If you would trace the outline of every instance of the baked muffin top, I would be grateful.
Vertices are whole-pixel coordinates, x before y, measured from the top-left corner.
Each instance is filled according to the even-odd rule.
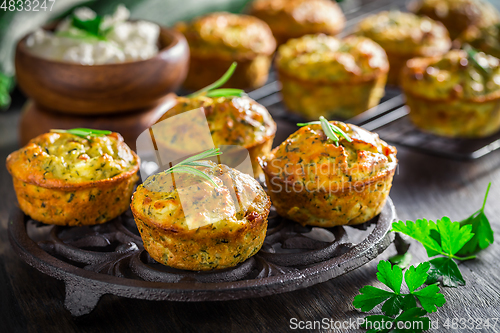
[[[175,106],[164,114],[158,121],[159,123],[166,119],[194,109],[203,108],[206,119],[179,119],[168,123],[169,131],[158,131],[155,135],[156,140],[170,147],[194,152],[199,150],[199,147],[207,147],[226,145],[235,145],[249,147],[262,142],[275,134],[276,125],[267,109],[247,96],[239,97],[222,97],[212,98],[200,95],[195,97],[177,97],[177,102]],[[211,138],[206,136],[204,130],[208,122]],[[189,126],[189,131],[186,131],[186,126]]]
[[[189,23],[181,22],[176,25],[175,29],[183,33],[189,44],[192,53],[198,56],[210,56],[225,57],[233,59],[234,57],[247,58],[253,58],[257,55],[263,54],[268,55],[272,54],[276,47],[276,42],[268,25],[258,18],[246,15],[233,14],[224,12],[216,12],[195,19]]]
[[[480,27],[489,26],[499,22],[500,16],[495,7],[487,1],[479,0],[416,0],[410,4],[411,10],[421,15],[426,15],[443,22],[450,30],[452,37],[454,37],[464,29],[471,25]]]
[[[135,154],[124,142],[120,134],[114,133],[100,137],[91,137],[85,138],[67,133],[45,133],[33,139],[24,147],[10,154],[7,159],[7,168],[13,176],[29,183],[51,188],[70,186],[91,186],[99,181],[115,178],[137,172],[139,165],[139,159]]]
[[[352,139],[352,143],[341,137],[338,146],[324,133],[321,125],[315,124],[302,127],[290,136],[279,146],[272,150],[270,154],[263,161],[265,173],[271,178],[275,177],[288,184],[300,184],[309,191],[314,190],[338,190],[343,188],[356,187],[378,179],[393,171],[397,164],[396,149],[380,139],[377,134],[369,132],[357,126],[335,121],[330,121],[345,132]]]
[[[206,226],[210,226],[214,231],[232,226],[236,227],[249,222],[270,207],[270,200],[260,184],[252,177],[229,167],[209,161],[205,161],[207,167],[199,166],[195,167],[209,176],[217,186],[201,177],[186,173],[179,173],[171,174],[164,171],[150,177],[136,189],[132,203],[134,214],[140,214],[140,218],[171,232],[179,232],[191,230]]]
[[[330,82],[364,80],[379,72],[388,70],[388,63],[386,54],[380,46],[368,38],[352,36],[342,39],[321,34],[319,35],[307,35],[297,39],[292,39],[283,45],[279,47],[276,59],[276,64],[281,73],[309,81],[319,81]]]
[[[345,19],[343,14],[337,3],[329,0],[256,0],[251,3],[250,13],[266,21],[273,31],[283,32],[289,35],[300,35],[326,31],[337,32],[343,29]]]
[[[362,20],[358,25],[356,30],[356,34],[368,37],[378,43],[389,53],[430,56],[444,53],[450,49],[451,43],[447,29],[440,23],[426,17],[420,17],[414,14],[397,11],[383,11]]]
[[[453,50],[440,57],[428,58],[414,58],[407,62],[402,81],[405,92],[424,98],[433,99],[452,99],[481,100],[500,95],[500,61],[495,57],[479,52],[474,55],[474,59],[470,59],[472,55],[463,50]]]
[[[485,27],[480,27],[472,26],[465,31],[459,38],[460,42],[469,44],[475,48],[480,50],[488,54],[496,57],[500,57],[500,26],[496,24]]]

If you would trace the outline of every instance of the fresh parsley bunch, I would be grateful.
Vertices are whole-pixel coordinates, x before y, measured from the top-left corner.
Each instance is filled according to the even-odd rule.
[[[404,272],[404,280],[408,289],[409,293],[402,293],[403,275],[402,269],[398,266],[391,267],[390,261],[380,261],[377,267],[378,271],[377,276],[378,280],[388,287],[390,291],[370,286],[366,286],[360,289],[361,294],[356,296],[354,299],[353,305],[363,311],[370,311],[376,306],[383,303],[382,310],[385,315],[373,315],[365,318],[365,327],[383,327],[382,322],[392,322],[392,327],[397,327],[397,321],[410,321],[414,322],[419,321],[420,325],[424,329],[428,329],[430,324],[429,318],[423,317],[427,312],[434,312],[446,302],[443,294],[439,293],[439,286],[435,284],[420,288],[426,283],[430,266],[429,262],[421,263],[417,267],[411,266]],[[417,306],[417,299],[420,304],[421,308]],[[390,330],[379,330],[381,332],[387,332]],[[368,332],[376,332],[377,330],[371,330]]]
[[[368,333],[401,332],[421,332],[430,328],[430,318],[424,317],[426,313],[434,312],[446,302],[443,295],[439,291],[438,280],[444,286],[453,287],[466,284],[455,260],[465,260],[474,259],[476,254],[494,242],[493,232],[484,211],[491,183],[489,183],[483,203],[482,208],[466,219],[459,222],[452,222],[447,216],[435,222],[424,219],[405,222],[401,221],[393,223],[393,231],[403,233],[423,244],[429,257],[437,257],[415,267],[411,266],[404,272],[404,277],[409,293],[402,293],[403,273],[401,266],[406,266],[411,259],[408,253],[400,254],[392,260],[394,268],[389,261],[379,261],[377,279],[388,287],[390,291],[370,286],[366,286],[360,289],[361,294],[354,297],[353,306],[363,311],[369,311],[381,303],[384,315],[373,315],[365,317],[364,328],[370,328]],[[411,329],[400,329],[397,323],[410,324]],[[418,300],[421,307],[416,304]],[[421,288],[425,284],[429,285]]]
[[[423,219],[412,221],[393,223],[393,231],[400,232],[420,242],[426,250],[429,257],[439,256],[429,261],[430,267],[429,275],[427,283],[431,284],[440,280],[444,286],[451,287],[455,287],[466,284],[455,260],[465,260],[474,259],[476,253],[490,245],[494,241],[493,232],[484,211],[485,206],[491,183],[488,186],[482,208],[478,211],[468,218],[460,222],[452,222],[447,216],[435,222]]]

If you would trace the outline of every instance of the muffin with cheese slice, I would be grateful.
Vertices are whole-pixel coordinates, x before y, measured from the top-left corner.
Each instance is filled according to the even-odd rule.
[[[402,81],[402,86],[406,99],[406,103],[410,110],[409,117],[416,126],[425,131],[438,135],[449,137],[472,138],[486,137],[500,130],[500,59],[471,49],[469,51],[459,50],[453,50],[441,57],[417,58],[410,60],[403,72]]]
[[[209,161],[203,161],[206,165],[194,167],[209,177],[210,181],[192,173],[169,172],[164,171],[150,177],[138,187],[133,196],[131,208],[146,250],[150,256],[160,263],[174,268],[188,270],[207,270],[228,268],[244,261],[259,251],[265,239],[267,227],[267,219],[271,203],[266,193],[257,181],[250,176],[221,164],[217,164]]]
[[[330,123],[342,131],[348,139],[342,137],[336,142],[329,137],[321,125],[314,122],[301,128],[290,136],[261,161],[270,195],[273,204],[280,215],[305,225],[328,227],[359,224],[368,221],[380,213],[386,202],[392,183],[393,176],[397,166],[396,149],[383,141],[375,134],[354,125],[331,121]]]
[[[331,117],[350,118],[372,107],[376,106],[384,94],[384,88],[389,68],[386,54],[380,46],[367,38],[351,36],[344,39],[323,35],[307,35],[300,38],[290,40],[279,48],[276,58],[276,65],[282,87],[283,100],[288,109],[303,116],[308,119],[316,119],[320,116]]]
[[[356,34],[367,37],[373,40],[383,47],[387,54],[390,65],[387,83],[394,85],[398,84],[400,73],[407,60],[420,56],[435,56],[442,55],[450,49],[451,45],[451,41],[447,31],[443,24],[426,17],[420,17],[414,14],[395,11],[384,11],[368,17],[362,20],[358,25],[356,29]]]
[[[43,223],[69,226],[92,225],[104,223],[116,217],[127,210],[132,192],[138,179],[139,158],[123,141],[122,137],[117,133],[109,133],[109,135],[84,137],[68,133],[59,133],[51,132],[39,136],[33,139],[24,147],[10,154],[7,159],[7,168],[11,175],[20,207],[24,213]]]

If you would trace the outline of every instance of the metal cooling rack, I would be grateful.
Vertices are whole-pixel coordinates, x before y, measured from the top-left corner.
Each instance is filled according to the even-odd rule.
[[[408,116],[408,111],[404,104],[404,97],[399,89],[388,87],[385,95],[378,106],[346,121],[372,131],[376,131],[382,139],[391,143],[413,149],[423,153],[460,160],[470,160],[482,157],[500,148],[500,132],[489,137],[480,139],[454,139],[441,137],[422,132],[412,125]],[[281,86],[277,79],[274,69],[272,69],[269,78],[268,83],[264,86],[248,93],[250,97],[266,107],[278,124],[278,127],[285,127],[285,130],[280,132],[290,134],[298,128],[295,123],[305,121],[301,117],[288,111],[283,104],[280,92]],[[383,10],[399,9],[404,10],[406,5],[406,1],[382,0],[368,1],[364,0],[340,3],[346,16],[346,28],[341,36],[348,34],[357,23],[367,16]],[[281,138],[277,138],[274,144],[279,144]]]

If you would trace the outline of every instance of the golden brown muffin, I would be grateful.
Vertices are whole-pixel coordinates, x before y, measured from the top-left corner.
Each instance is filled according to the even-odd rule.
[[[497,132],[500,128],[500,66],[499,59],[482,53],[477,53],[472,60],[472,55],[462,50],[453,50],[443,56],[436,58],[416,58],[409,61],[402,74],[402,87],[406,97],[406,103],[410,110],[410,118],[416,126],[425,131],[442,136],[471,138],[484,137]]]
[[[270,197],[277,211],[280,215],[305,225],[328,227],[339,225],[350,225],[363,223],[378,215],[384,206],[392,184],[393,177],[397,164],[396,149],[388,145],[375,134],[353,125],[336,122],[330,122],[344,131],[352,139],[352,143],[341,137],[338,146],[325,135],[321,125],[315,124],[302,127],[264,158],[262,162]]]
[[[451,43],[447,30],[442,24],[426,17],[419,17],[411,13],[405,13],[397,11],[384,11],[368,17],[361,21],[356,28],[356,34],[362,36],[368,37],[378,43],[386,51],[390,65],[387,83],[393,85],[398,84],[400,73],[407,60],[419,56],[435,56],[442,55],[450,49]]]
[[[239,62],[235,73],[225,86],[244,89],[257,87],[263,85],[267,80],[272,55],[276,47],[276,42],[268,25],[263,21],[251,16],[217,12],[200,17],[189,23],[178,23],[175,28],[186,36],[190,49],[190,65],[188,75],[184,84],[185,88],[197,90],[210,84],[219,78],[230,66],[233,61]]]
[[[149,177],[134,193],[131,205],[132,211],[146,249],[152,258],[162,264],[179,269],[192,270],[202,270],[221,269],[234,266],[244,261],[259,251],[265,239],[267,227],[267,219],[271,203],[265,192],[256,180],[249,176],[226,166],[207,161],[207,167],[195,167],[209,176],[218,186],[196,175],[181,173],[170,174],[163,172]]]
[[[473,26],[478,27],[485,27],[500,22],[500,16],[495,7],[487,1],[479,0],[415,0],[409,4],[409,9],[419,15],[424,15],[441,22],[445,25],[449,32],[453,40],[469,27]]]
[[[252,2],[249,10],[251,14],[266,22],[270,27],[279,44],[285,43],[289,38],[297,38],[309,34],[315,34],[322,33],[330,35],[335,35],[341,32],[345,24],[345,18],[340,8],[336,2],[328,0],[256,0]]]
[[[485,53],[493,56],[499,58],[500,56],[500,25],[492,25],[487,27],[480,27],[472,26],[459,36],[458,42],[462,44],[468,44],[481,51]]]
[[[139,158],[123,141],[122,137],[117,132],[101,137],[93,137],[83,138],[69,133],[46,133],[33,139],[24,147],[10,154],[7,159],[7,169],[11,173],[20,208],[25,214],[42,223],[70,226],[92,225],[104,223],[116,217],[128,209],[131,195],[138,178]]]
[[[164,120],[194,109],[203,108],[206,119],[193,118],[176,120],[168,123],[167,130],[161,130],[154,133],[156,142],[172,154],[177,151],[179,155],[193,154],[199,152],[200,148],[205,149],[212,147],[230,146],[239,146],[249,152],[255,177],[261,176],[262,171],[256,159],[270,152],[276,130],[276,125],[267,109],[247,96],[241,97],[225,97],[211,98],[201,95],[196,97],[177,97],[176,104],[159,119],[158,124]],[[211,138],[205,135],[204,129],[208,122]],[[230,154],[227,150],[224,154],[224,162],[228,164]],[[187,126],[190,131],[185,131]]]
[[[316,119],[321,115],[328,117],[350,118],[377,105],[384,93],[384,88],[389,67],[386,54],[380,46],[367,38],[351,36],[341,40],[334,37],[323,35],[307,35],[300,38],[290,40],[279,48],[276,59],[276,65],[282,87],[283,100],[288,109],[301,115],[308,119]]]

